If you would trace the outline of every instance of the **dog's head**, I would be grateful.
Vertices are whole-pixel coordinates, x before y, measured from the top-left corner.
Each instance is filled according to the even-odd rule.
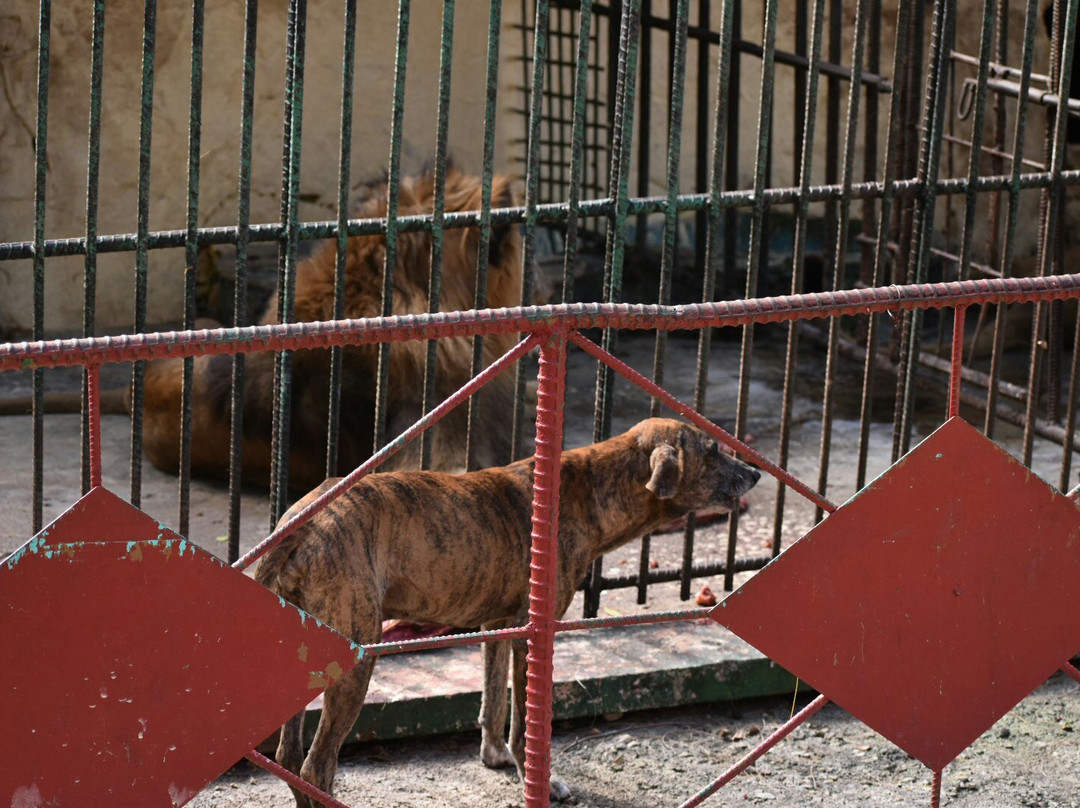
[[[698,428],[676,420],[655,418],[641,422],[633,430],[638,445],[649,457],[650,476],[646,487],[656,498],[668,501],[670,508],[685,511],[712,506],[736,507],[738,498],[751,489],[761,477],[758,471],[723,452],[716,440]]]

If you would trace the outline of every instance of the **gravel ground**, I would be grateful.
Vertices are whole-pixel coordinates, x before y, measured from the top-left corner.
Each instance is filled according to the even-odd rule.
[[[574,790],[573,804],[585,808],[680,805],[730,767],[791,715],[791,700],[771,699],[737,704],[655,711],[554,727],[553,768]],[[828,705],[707,801],[705,805],[842,806],[929,806],[931,772],[836,706]],[[1058,673],[990,729],[944,771],[940,804],[960,808],[1075,808],[1080,805],[1080,736],[1080,685]],[[514,773],[486,770],[478,760],[479,733],[354,746],[344,752],[335,795],[348,804],[390,808],[431,804],[453,808],[509,808],[523,804],[520,785]],[[277,779],[245,762],[204,790],[190,805],[202,808],[291,806],[288,789]]]

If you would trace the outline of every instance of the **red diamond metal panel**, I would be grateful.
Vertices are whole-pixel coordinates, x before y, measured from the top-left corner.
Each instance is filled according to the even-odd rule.
[[[96,489],[0,566],[0,801],[0,805],[182,805],[358,661],[360,648],[105,490]]]
[[[964,421],[955,417],[712,610],[711,616],[936,772],[942,768],[1080,649],[1080,615],[1076,600],[1080,579],[1080,509]]]

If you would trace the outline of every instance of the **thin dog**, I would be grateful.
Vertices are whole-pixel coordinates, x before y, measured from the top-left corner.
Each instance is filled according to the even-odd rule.
[[[382,620],[393,618],[495,630],[527,623],[533,459],[505,466],[459,475],[431,472],[391,472],[366,477],[260,559],[254,575],[260,583],[361,644],[379,642]],[[668,521],[706,506],[737,506],[737,499],[757,483],[759,472],[723,453],[715,440],[695,427],[670,419],[649,419],[610,440],[562,453],[556,615],[563,615],[592,560]],[[482,732],[481,759],[489,768],[514,765],[523,777],[526,655],[524,640],[483,644],[484,691],[479,721]],[[277,761],[327,793],[332,788],[340,747],[361,711],[375,659],[367,658],[325,690],[323,711],[310,752],[304,757],[299,714],[282,727]],[[285,521],[337,481],[328,480],[293,506]],[[511,644],[513,661],[509,744],[505,735]],[[571,792],[553,775],[550,783],[551,797],[562,802]],[[315,805],[294,789],[298,806]]]

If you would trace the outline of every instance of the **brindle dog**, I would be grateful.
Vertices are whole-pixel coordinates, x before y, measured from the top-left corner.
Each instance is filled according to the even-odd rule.
[[[261,559],[254,576],[265,586],[360,643],[378,643],[383,619],[394,618],[495,630],[527,623],[533,459],[506,466],[456,476],[437,472],[393,472],[367,476]],[[670,520],[706,506],[731,505],[757,482],[760,473],[723,453],[716,441],[695,427],[670,419],[649,419],[620,436],[562,454],[556,614],[563,615],[592,560]],[[515,765],[523,776],[526,642],[486,642],[483,647],[484,689],[480,718],[482,762],[491,767]],[[368,658],[325,690],[322,714],[311,749],[304,758],[299,715],[282,727],[277,760],[326,792],[332,788],[340,747],[361,710],[375,658]],[[512,703],[509,745],[505,739],[508,670],[513,649]],[[330,479],[296,504],[282,519],[288,519],[336,482]],[[552,776],[550,796],[560,801],[570,796],[567,786]],[[299,806],[312,805],[305,796],[294,791]]]

